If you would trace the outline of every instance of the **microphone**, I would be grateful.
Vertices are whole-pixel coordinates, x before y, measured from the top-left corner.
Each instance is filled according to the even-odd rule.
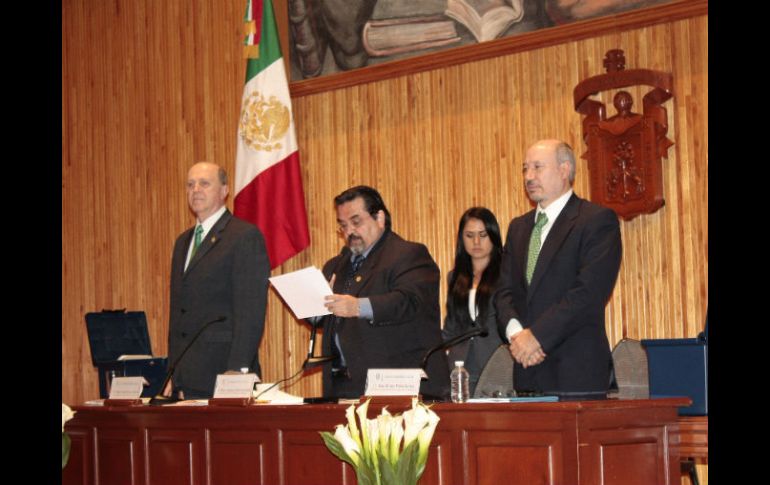
[[[423,359],[420,367],[425,371],[429,357],[438,350],[445,350],[476,336],[486,337],[489,333],[487,328],[485,326],[473,328],[474,329],[448,340],[429,350]]]
[[[158,393],[149,401],[149,405],[154,406],[172,404],[180,400],[176,397],[172,396],[166,397],[162,395],[163,391],[173,375],[178,364],[180,362],[187,351],[203,332],[207,328],[212,324],[226,320],[226,316],[220,316],[215,319],[207,322],[201,327],[176,359],[170,366]]]

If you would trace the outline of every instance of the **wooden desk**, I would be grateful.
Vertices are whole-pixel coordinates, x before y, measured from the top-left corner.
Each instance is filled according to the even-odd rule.
[[[334,425],[345,422],[345,405],[259,406],[243,408],[187,407],[123,408],[75,407],[77,414],[66,426],[72,440],[71,460],[62,474],[62,484],[209,484],[320,485],[355,484],[353,469],[334,457],[324,446],[317,431],[333,429]],[[677,408],[688,404],[686,397],[650,400],[616,400],[540,403],[496,404],[436,404],[433,408],[441,419],[433,440],[429,460],[421,485],[574,484],[635,485],[676,484],[680,483]],[[371,406],[369,417],[379,414],[379,406]],[[404,410],[389,406],[391,413]]]
[[[708,416],[680,416],[678,421],[679,423],[679,440],[679,452],[681,457],[686,458],[702,459],[707,461],[708,457]]]

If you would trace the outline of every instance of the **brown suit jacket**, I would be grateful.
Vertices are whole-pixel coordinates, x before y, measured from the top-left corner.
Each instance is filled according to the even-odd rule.
[[[324,396],[356,398],[364,394],[368,368],[417,368],[430,348],[441,344],[439,297],[439,269],[424,245],[404,240],[394,232],[387,229],[364,261],[348,293],[358,297],[369,297],[375,319],[371,321],[358,318],[338,318],[330,315],[323,318],[324,332],[323,347],[325,355],[331,355],[332,325],[337,325],[341,346],[352,379],[342,381],[331,376],[331,362],[323,368]],[[426,371],[430,379],[422,381],[421,392],[425,397],[447,397],[449,392],[449,377],[444,352],[435,352],[429,360]],[[342,293],[350,265],[351,252],[346,246],[340,254],[326,263],[322,271],[327,279],[336,274],[334,293]]]

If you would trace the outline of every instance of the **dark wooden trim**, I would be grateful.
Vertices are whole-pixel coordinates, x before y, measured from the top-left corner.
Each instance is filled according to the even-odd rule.
[[[538,30],[482,43],[448,49],[434,53],[375,65],[340,73],[290,83],[290,93],[292,97],[297,97],[426,71],[540,48],[626,30],[708,14],[708,0],[680,0],[669,3],[631,11]]]

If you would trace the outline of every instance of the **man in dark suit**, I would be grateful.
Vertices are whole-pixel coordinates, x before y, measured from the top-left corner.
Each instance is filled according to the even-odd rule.
[[[186,185],[188,202],[197,219],[197,224],[179,236],[173,249],[170,290],[169,362],[173,364],[198,332],[203,331],[177,365],[173,378],[173,391],[181,391],[180,396],[188,400],[212,397],[217,374],[236,373],[242,369],[261,374],[258,357],[258,348],[263,333],[269,272],[270,267],[262,234],[256,226],[232,216],[225,206],[228,189],[226,172],[214,163],[200,162],[189,169]],[[204,325],[220,317],[225,318],[203,329]],[[166,395],[172,391],[167,386]]]
[[[608,389],[612,363],[610,349],[606,334],[604,309],[616,281],[621,261],[622,245],[618,219],[613,211],[580,198],[572,192],[575,170],[575,157],[569,145],[558,140],[541,140],[528,149],[523,167],[526,190],[531,200],[537,204],[536,209],[512,220],[509,226],[502,264],[499,291],[496,301],[500,331],[510,342],[511,353],[514,358],[514,386],[516,390],[531,390],[549,393],[604,394]]]
[[[323,318],[324,332],[323,346],[325,355],[335,355],[335,360],[325,366],[323,377],[324,396],[357,398],[364,394],[368,368],[418,368],[429,349],[441,344],[439,298],[439,269],[424,245],[404,240],[391,229],[390,215],[378,192],[371,187],[357,186],[343,192],[335,198],[339,230],[347,245],[342,252],[324,265],[323,272],[330,282],[335,295],[327,297],[326,306],[333,314]],[[444,353],[435,352],[428,361],[426,372],[430,378],[422,381],[420,391],[424,397],[445,398],[449,391],[448,367]]]

